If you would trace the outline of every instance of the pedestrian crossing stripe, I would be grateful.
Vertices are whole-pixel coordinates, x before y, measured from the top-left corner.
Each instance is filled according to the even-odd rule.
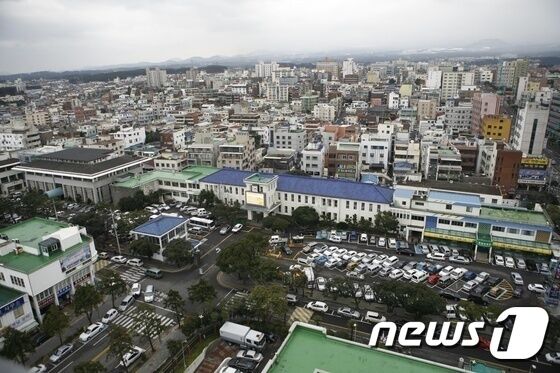
[[[117,317],[112,323],[130,330],[134,329],[138,319],[147,318],[155,318],[161,321],[162,327],[165,328],[175,325],[175,320],[171,318],[164,315],[145,310],[138,311],[137,306],[133,306],[123,313],[117,316]],[[135,330],[136,333],[142,333],[145,327],[143,326]],[[152,338],[158,335],[156,330],[149,336]]]

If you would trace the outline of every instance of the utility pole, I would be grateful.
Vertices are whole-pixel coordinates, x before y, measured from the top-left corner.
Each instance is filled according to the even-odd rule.
[[[121,255],[121,251],[119,239],[117,229],[117,223],[115,222],[113,209],[111,207],[111,215],[113,232],[114,232],[117,244],[119,255]]]

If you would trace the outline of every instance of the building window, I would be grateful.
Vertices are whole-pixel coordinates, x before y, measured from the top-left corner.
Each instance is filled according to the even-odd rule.
[[[322,206],[325,206],[326,203],[325,198],[322,198]]]
[[[350,207],[350,202],[348,201],[346,201],[346,208],[349,209]]]
[[[521,234],[525,236],[531,236],[533,235],[533,231],[527,230],[522,230]]]
[[[14,316],[16,319],[24,315],[24,309],[23,305],[22,305],[13,310]]]
[[[465,223],[465,228],[477,228],[477,224],[476,223],[466,222]]]
[[[291,194],[291,201],[294,202],[294,196],[295,195]]]
[[[446,210],[452,210],[452,205],[450,204],[446,204]]]
[[[315,197],[312,197],[312,204],[315,204]]]
[[[11,275],[10,277],[11,279],[11,283],[14,285],[22,287],[25,287],[25,283],[23,279],[22,278]]]
[[[335,199],[334,202],[334,207],[338,207],[338,200]],[[336,221],[336,218],[335,219]]]
[[[505,228],[501,226],[493,226],[492,229],[492,231],[499,232],[505,232]]]
[[[3,272],[0,272],[0,281],[5,281],[5,278]]]
[[[301,203],[301,195],[298,195],[298,203]]]
[[[411,220],[422,221],[424,221],[424,216],[420,216],[412,215],[411,218]]]
[[[354,202],[353,205],[354,210],[357,210],[357,202]]]
[[[466,207],[466,212],[472,212],[473,210],[473,208],[469,206]]]
[[[287,201],[288,200],[288,196],[287,193],[284,193],[284,200]]]
[[[438,220],[439,224],[444,225],[448,225],[450,224],[450,220],[444,219],[440,219]]]
[[[365,209],[365,203],[362,202],[361,205],[361,210],[364,211]]]
[[[305,196],[305,202],[307,205],[308,201],[308,196]]]
[[[519,234],[519,229],[513,228],[508,228],[508,233],[513,234]]]
[[[456,226],[462,227],[463,226],[463,222],[459,221],[453,221],[452,220],[451,225]]]

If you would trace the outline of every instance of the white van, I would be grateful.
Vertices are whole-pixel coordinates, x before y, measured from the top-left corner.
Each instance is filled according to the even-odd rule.
[[[150,303],[153,302],[154,298],[154,286],[152,285],[147,285],[144,294],[144,300],[146,303]]]
[[[120,305],[119,306],[119,311],[123,312],[126,311],[129,306],[133,304],[135,300],[134,296],[130,295],[127,295],[122,301]]]
[[[205,208],[198,208],[196,212],[196,216],[204,216],[208,214],[208,213]],[[195,215],[194,213],[193,215]]]
[[[427,259],[429,259],[441,261],[445,261],[446,259],[445,253],[433,252],[426,255]]]
[[[419,283],[424,281],[427,280],[428,276],[428,273],[424,271],[418,270],[412,275],[411,282],[415,283]]]

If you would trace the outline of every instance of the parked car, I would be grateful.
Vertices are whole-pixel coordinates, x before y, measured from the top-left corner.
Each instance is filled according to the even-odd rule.
[[[372,323],[386,322],[386,317],[376,312],[372,311],[367,311],[364,317],[364,321],[365,321]]]
[[[513,258],[513,257],[508,256],[506,257],[505,258],[505,266],[508,268],[515,268],[515,262]]]
[[[400,248],[396,250],[399,255],[403,255],[412,256],[416,255],[415,251],[413,249],[407,248]]]
[[[141,355],[145,352],[145,350],[137,346],[133,346],[133,347],[129,352],[125,353],[121,362],[120,361],[120,366],[128,367],[132,365],[135,361],[139,359]]]
[[[253,361],[257,363],[259,363],[263,360],[263,356],[262,353],[260,353],[254,350],[241,350],[237,353],[236,357]]]
[[[471,281],[467,281],[464,285],[463,283],[462,290],[463,290],[468,293],[472,290],[477,286],[478,286],[478,282],[477,282],[473,280],[469,280]]]
[[[289,305],[296,305],[298,300],[296,295],[292,294],[286,294],[286,300]]]
[[[560,352],[549,352],[551,353],[547,353],[545,356],[546,361],[553,364],[558,365],[560,364]]]
[[[381,264],[385,267],[387,267],[394,266],[398,261],[398,257],[394,256],[392,256],[388,258]]]
[[[326,281],[324,277],[319,277],[316,279],[317,289],[320,291],[324,291],[326,288]]]
[[[105,324],[102,322],[97,322],[92,324],[82,333],[81,333],[79,337],[80,341],[84,342],[85,343],[98,334],[105,328]]]
[[[396,239],[393,238],[389,238],[389,242],[388,247],[391,249],[396,249],[397,247],[397,243]]]
[[[327,304],[321,301],[310,301],[305,307],[314,311],[321,312],[328,312],[329,307],[328,306]]]
[[[490,276],[488,273],[484,272],[480,272],[475,279],[475,281],[476,281],[480,284],[484,283]]]
[[[112,321],[117,317],[118,313],[118,312],[116,309],[112,308],[110,309],[109,309],[103,317],[102,320],[103,323],[107,324]]]
[[[511,272],[511,276],[513,281],[515,285],[518,285],[523,286],[524,284],[523,278],[522,277],[519,273],[515,272]]]
[[[70,354],[73,349],[73,344],[65,344],[61,346],[49,357],[50,361],[55,364],[57,363],[63,358],[67,355]]]
[[[537,294],[543,294],[547,291],[546,290],[542,284],[532,283],[533,284],[528,284],[528,290]]]
[[[119,256],[114,256],[110,259],[111,261],[116,263],[123,264],[127,262],[127,260],[124,256],[118,255]]]
[[[367,243],[368,241],[368,237],[366,233],[362,233],[360,236],[360,240],[359,238],[360,243]]]
[[[505,266],[505,262],[503,256],[499,255],[495,255],[494,258],[495,265],[501,266]]]
[[[524,259],[522,258],[517,258],[516,262],[517,268],[522,269],[527,269],[527,267]]]
[[[467,264],[471,263],[471,260],[463,256],[451,256],[449,259],[450,262],[455,263],[463,264]]]
[[[328,239],[331,242],[338,243],[342,242],[342,238],[339,235],[335,234],[331,234]]]
[[[445,261],[446,259],[446,258],[445,254],[438,252],[433,252],[426,255],[427,260],[428,259],[441,261]]]
[[[234,357],[236,358],[232,358],[228,363],[228,366],[231,367],[235,368],[243,372],[250,372],[256,369],[256,368],[258,364],[256,361],[237,357]]]
[[[134,283],[131,288],[131,293],[134,297],[138,298],[141,294],[141,284],[139,283]]]
[[[143,262],[142,260],[137,258],[132,258],[134,259],[130,259],[127,261],[127,265],[128,265],[136,267],[141,267],[143,266]]]
[[[394,279],[398,279],[402,277],[403,275],[403,271],[400,269],[394,269],[390,272],[389,277],[389,278]]]
[[[31,373],[42,373],[47,372],[47,369],[46,365],[42,364],[38,364],[38,365],[31,368],[28,372]]]
[[[548,266],[549,265],[545,263],[541,263],[539,270],[540,273],[546,276],[550,275],[550,271]]]
[[[467,271],[463,276],[463,280],[468,281],[474,280],[477,276],[477,274],[475,272],[471,271]]]
[[[344,316],[355,319],[360,319],[361,315],[360,312],[356,311],[349,307],[341,307],[337,309],[337,314],[343,316]]]
[[[384,247],[382,248],[386,247],[386,239],[383,237],[379,237],[377,244],[380,247]]]
[[[109,254],[106,252],[102,252],[98,253],[98,258],[101,259],[107,259],[109,258]]]
[[[226,234],[230,231],[231,227],[230,225],[226,225],[222,227],[219,232],[221,235],[225,235]]]
[[[231,230],[232,233],[237,233],[241,231],[243,227],[243,225],[239,223],[237,224],[235,224]]]
[[[154,295],[155,289],[154,291],[154,286],[150,284],[151,285],[147,285],[144,294],[144,301],[147,303],[152,303],[154,300]]]

